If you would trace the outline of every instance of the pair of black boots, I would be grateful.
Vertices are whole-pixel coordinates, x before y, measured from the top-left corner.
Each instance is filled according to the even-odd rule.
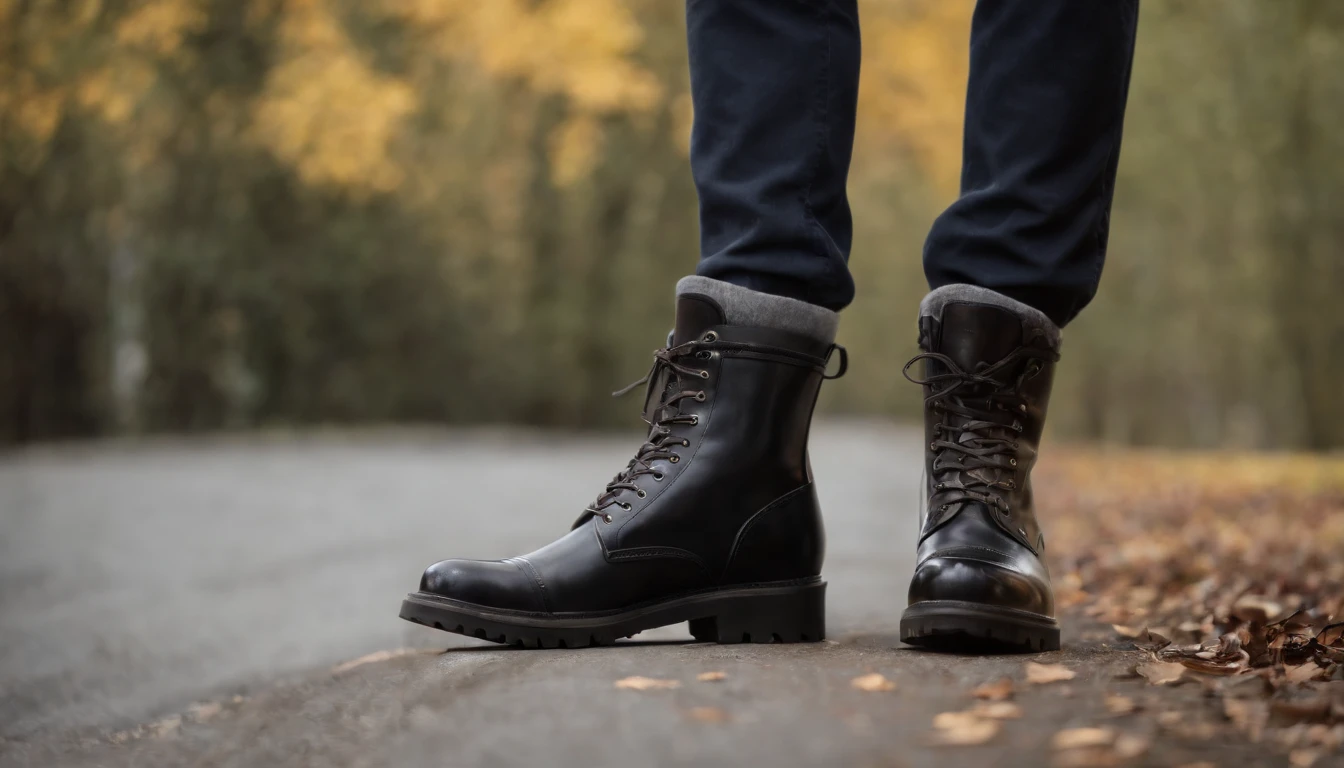
[[[847,356],[834,342],[834,312],[703,278],[685,278],[678,286],[675,329],[647,377],[644,417],[650,426],[649,438],[564,537],[530,554],[499,561],[445,560],[426,569],[418,591],[405,598],[400,616],[412,622],[493,641],[535,647],[575,647],[603,644],[656,627],[687,621],[695,639],[722,643],[820,641],[825,635],[824,531],[807,451],[809,424],[822,380],[843,375]],[[925,401],[924,500],[917,564],[900,630],[902,641],[917,645],[1052,650],[1060,646],[1048,573],[1040,558],[1044,543],[1033,510],[1030,480],[1058,353],[1060,332],[1043,314],[992,291],[958,284],[934,291],[920,304],[919,353],[905,369],[922,360]]]

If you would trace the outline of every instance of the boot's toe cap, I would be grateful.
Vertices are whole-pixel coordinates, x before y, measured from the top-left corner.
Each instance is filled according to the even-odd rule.
[[[955,556],[933,556],[921,563],[917,568],[910,586],[909,604],[930,601],[959,601],[1020,610],[1051,617],[1054,611],[1052,591],[1048,582],[1045,578],[974,558]]]
[[[491,561],[453,559],[435,563],[425,570],[420,583],[421,592],[475,605],[506,610],[541,612],[545,610],[540,592],[541,587],[523,564],[515,560]]]

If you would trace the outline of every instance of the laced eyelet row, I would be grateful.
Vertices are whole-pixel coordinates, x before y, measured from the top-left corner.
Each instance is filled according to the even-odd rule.
[[[650,472],[651,468],[647,462],[661,457],[672,464],[680,464],[681,456],[666,450],[670,446],[690,447],[689,439],[669,439],[673,432],[672,424],[699,425],[701,420],[698,414],[674,413],[651,423],[654,428],[653,437],[627,469],[616,480],[609,484],[607,490],[589,510],[609,524],[613,521],[612,515],[601,511],[601,507],[612,503],[626,511],[632,510],[632,505],[612,498],[622,490],[635,490],[639,499],[648,498],[648,491],[632,487],[631,480],[639,474],[652,474],[655,482],[662,482],[666,475],[661,472]],[[655,352],[655,364],[645,377],[615,394],[620,395],[633,390],[635,386],[652,381],[659,371],[668,368],[679,377],[684,384],[696,377],[708,381],[711,373],[709,369],[697,369],[677,363],[674,358],[681,347],[673,348],[670,336],[668,349]],[[670,406],[683,398],[689,398],[702,403],[708,400],[707,390],[698,390],[665,395],[659,407]],[[717,353],[702,349],[693,354],[697,359],[709,361],[716,357]],[[700,343],[710,344],[718,340],[718,333],[710,331],[703,336]]]

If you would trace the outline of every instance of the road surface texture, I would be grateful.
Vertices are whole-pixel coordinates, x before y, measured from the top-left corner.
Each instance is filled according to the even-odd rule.
[[[923,653],[900,645],[896,630],[913,561],[920,436],[907,428],[832,422],[814,430],[813,464],[828,521],[828,643],[782,646],[719,646],[691,642],[684,626],[651,632],[607,649],[520,651],[415,626],[396,618],[401,599],[428,563],[449,556],[492,558],[518,555],[559,536],[637,447],[639,437],[580,437],[528,432],[387,432],[103,443],[31,449],[0,457],[0,766],[312,765],[390,766],[769,765],[1048,765],[1050,735],[1064,726],[1093,724],[1105,715],[1100,690],[1133,659],[1066,625],[1066,652],[1043,656],[1083,672],[1073,683],[1019,698],[1026,717],[983,747],[932,747],[929,722],[938,712],[965,709],[969,688],[1005,675],[1021,678],[1022,657],[977,658]],[[1160,766],[1209,758],[1226,767],[1251,759],[1231,745],[1164,745]],[[614,681],[635,675],[680,682],[674,690],[615,689]],[[898,685],[895,691],[870,693],[851,686],[853,677],[879,671]],[[723,672],[717,683],[696,680],[704,672]]]

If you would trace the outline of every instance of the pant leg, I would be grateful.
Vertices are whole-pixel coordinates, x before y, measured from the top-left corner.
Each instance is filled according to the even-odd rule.
[[[1138,0],[979,0],[973,16],[960,197],[935,222],[925,244],[924,267],[931,289],[953,283],[967,283],[995,290],[1039,309],[1063,327],[1094,297],[1103,265],[1138,16]]]
[[[859,73],[860,47],[856,0],[686,0],[692,98],[695,114],[691,145],[691,166],[700,201],[701,257],[697,274],[761,291],[794,298],[838,311],[852,301],[855,288],[847,266],[853,231],[845,187],[852,149]]]

